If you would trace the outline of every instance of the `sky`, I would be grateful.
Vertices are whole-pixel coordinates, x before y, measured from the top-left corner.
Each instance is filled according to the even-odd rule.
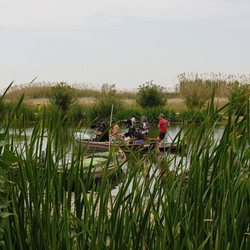
[[[167,88],[174,88],[178,81],[178,75],[184,72],[205,73],[240,74],[250,74],[250,0],[110,0],[0,0],[0,90],[5,89],[13,79],[15,85],[28,83],[36,77],[36,82],[57,82],[64,81],[70,84],[82,84],[99,88],[103,83],[116,84],[116,89],[127,90],[135,90],[142,84],[149,81]]]

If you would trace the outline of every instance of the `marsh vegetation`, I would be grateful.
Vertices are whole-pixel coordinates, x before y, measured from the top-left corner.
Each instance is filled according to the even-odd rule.
[[[76,145],[74,134],[80,127],[72,128],[72,122],[59,112],[53,114],[53,118],[46,106],[41,108],[42,116],[36,116],[31,134],[27,134],[27,116],[20,113],[23,98],[13,106],[11,112],[2,120],[1,127],[0,168],[0,244],[3,249],[171,249],[250,249],[250,151],[249,147],[250,137],[250,121],[249,100],[245,104],[244,114],[235,112],[235,108],[242,104],[237,97],[219,109],[214,106],[213,95],[203,113],[203,119],[197,127],[187,125],[185,132],[181,131],[172,139],[179,145],[185,144],[187,152],[182,152],[178,155],[172,155],[168,152],[161,157],[157,157],[154,151],[142,155],[138,152],[132,152],[127,155],[126,170],[119,178],[119,184],[116,194],[113,193],[113,184],[106,172],[98,183],[93,183],[91,176],[92,163],[83,172],[83,163],[87,153],[82,145]],[[214,131],[221,118],[227,116],[220,139],[215,138]],[[16,142],[17,136],[22,136],[22,150],[18,149]],[[110,147],[110,157],[117,149]],[[70,166],[68,169],[68,153],[70,148]],[[118,162],[116,166],[119,171],[123,166]],[[71,133],[64,133],[70,128]],[[65,140],[69,146],[65,148]],[[46,154],[42,157],[44,149]],[[81,176],[85,176],[84,182]],[[58,172],[59,167],[62,171]]]
[[[98,248],[121,249],[250,249],[250,215],[249,211],[250,197],[250,153],[249,149],[250,135],[250,123],[249,102],[246,103],[246,109],[243,116],[236,113],[234,108],[237,103],[237,99],[218,110],[214,107],[214,100],[211,99],[204,115],[204,120],[194,129],[188,126],[184,133],[178,133],[173,140],[178,144],[186,143],[188,151],[188,162],[186,154],[174,155],[166,154],[162,157],[158,158],[153,150],[142,156],[139,152],[131,152],[126,160],[127,171],[123,173],[119,180],[119,187],[115,195],[112,191],[114,187],[108,175],[104,173],[98,185],[92,182],[91,171],[83,171],[82,165],[87,153],[81,145],[75,145],[74,131],[67,137],[64,131],[71,126],[70,120],[62,120],[59,114],[52,119],[48,119],[49,113],[45,106],[42,110],[43,116],[37,118],[30,135],[25,134],[27,126],[26,116],[18,116],[22,99],[14,107],[11,114],[15,119],[15,130],[10,133],[13,119],[6,119],[2,122],[1,145],[1,160],[0,239],[2,249],[94,249]],[[214,130],[221,116],[228,117],[219,141],[214,139]],[[65,139],[71,150],[70,168],[64,167],[68,150],[65,146]],[[20,152],[16,146],[14,137],[22,134],[23,146]],[[46,136],[45,155],[41,164],[40,160],[43,149]],[[117,163],[117,171],[123,167]],[[58,174],[58,168],[64,170]],[[13,164],[18,167],[13,171]],[[81,177],[86,175],[85,182]]]

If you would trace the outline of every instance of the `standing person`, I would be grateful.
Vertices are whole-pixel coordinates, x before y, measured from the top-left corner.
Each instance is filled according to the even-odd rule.
[[[164,115],[161,113],[159,116],[159,120],[160,118],[158,125],[159,131],[159,135],[158,139],[159,141],[159,145],[161,145],[164,139],[168,129],[168,126],[170,126],[170,122],[165,118],[164,119]]]

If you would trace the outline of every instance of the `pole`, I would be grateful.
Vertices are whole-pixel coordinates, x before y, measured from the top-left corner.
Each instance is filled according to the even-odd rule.
[[[111,110],[110,118],[109,131],[109,137],[111,133],[112,120],[113,114],[113,105],[112,103]],[[110,139],[109,141],[109,150],[111,145],[110,143]]]

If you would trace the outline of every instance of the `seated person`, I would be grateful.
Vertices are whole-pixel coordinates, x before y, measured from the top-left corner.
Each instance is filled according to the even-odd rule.
[[[134,138],[135,142],[134,140],[134,145],[143,145],[144,143],[144,139],[145,139],[143,134],[142,133],[141,129],[137,128],[135,132],[134,133]]]
[[[102,142],[107,141],[109,141],[109,132],[105,122],[101,122],[98,127],[96,132],[96,136],[95,140],[98,141]]]
[[[128,119],[127,121],[127,125],[128,131],[124,133],[124,137],[131,137],[129,138],[133,137],[133,135],[135,131],[135,118],[131,118],[133,119]]]
[[[118,139],[119,137],[119,125],[117,124],[115,124],[112,130],[112,132],[110,136],[110,140],[113,141]]]
[[[141,118],[142,125],[141,123],[142,129],[142,133],[146,138],[148,136],[149,132],[149,123],[147,119],[147,117],[143,116]]]

